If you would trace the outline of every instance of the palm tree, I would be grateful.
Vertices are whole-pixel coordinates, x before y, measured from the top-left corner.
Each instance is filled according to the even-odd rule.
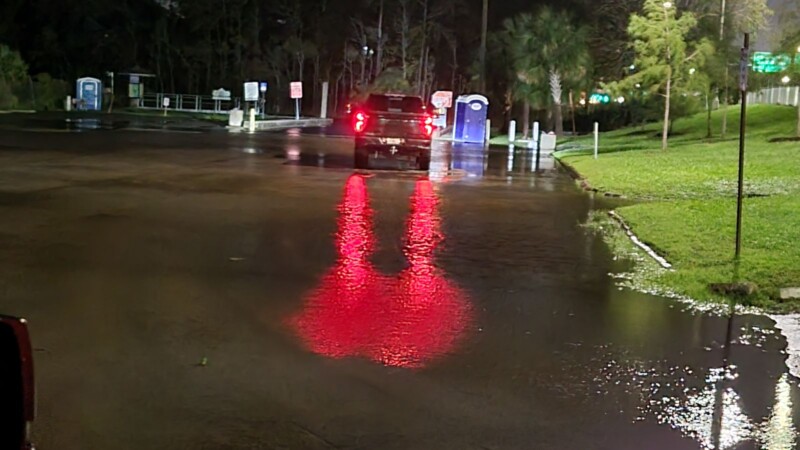
[[[541,64],[546,71],[553,103],[556,132],[559,136],[563,134],[562,101],[563,85],[565,81],[570,81],[584,76],[588,62],[588,54],[585,29],[574,26],[569,16],[565,13],[556,13],[547,6],[538,14],[535,25],[540,51]]]
[[[513,19],[506,20],[505,27],[509,37],[510,50],[519,79],[527,83],[545,87],[549,90],[555,124],[556,134],[563,135],[563,126],[562,107],[564,84],[570,84],[586,75],[588,64],[588,54],[585,29],[574,26],[567,13],[557,13],[548,7],[544,7],[535,18],[528,14],[522,14]]]

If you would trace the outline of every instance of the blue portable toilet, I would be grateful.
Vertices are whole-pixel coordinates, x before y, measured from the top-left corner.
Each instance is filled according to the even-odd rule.
[[[453,139],[458,142],[462,142],[484,144],[486,137],[486,124],[489,103],[487,97],[477,94],[459,96],[456,101],[455,121]]]
[[[76,105],[78,110],[89,111],[98,111],[102,109],[102,82],[96,78],[85,77],[77,80],[76,85]]]

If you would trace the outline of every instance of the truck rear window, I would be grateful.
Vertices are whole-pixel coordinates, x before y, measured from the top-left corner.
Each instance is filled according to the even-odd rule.
[[[422,113],[424,110],[423,101],[418,97],[384,96],[386,95],[370,95],[367,101],[367,106],[369,110],[376,111],[390,112],[413,113]]]

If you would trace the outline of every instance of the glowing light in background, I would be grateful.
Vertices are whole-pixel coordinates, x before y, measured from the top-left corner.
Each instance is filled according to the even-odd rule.
[[[426,179],[417,181],[411,200],[411,211],[406,230],[404,250],[409,266],[396,277],[387,276],[377,271],[369,260],[373,250],[375,240],[372,229],[372,213],[364,178],[355,174],[348,179],[339,209],[340,214],[336,239],[338,258],[334,267],[323,277],[319,286],[307,296],[302,310],[288,321],[311,351],[333,358],[360,356],[389,366],[408,367],[421,367],[435,358],[451,352],[462,338],[471,318],[471,308],[465,294],[448,280],[433,263],[434,250],[442,239],[439,226],[438,201],[430,181]]]

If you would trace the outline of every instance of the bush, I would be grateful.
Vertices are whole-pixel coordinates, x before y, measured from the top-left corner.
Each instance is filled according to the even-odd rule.
[[[0,78],[0,110],[7,109],[14,109],[18,107],[18,99],[14,93],[14,87]]]
[[[69,86],[67,82],[59,79],[53,79],[48,73],[40,73],[35,78],[33,92],[34,90],[35,100],[32,105],[35,109],[47,111],[63,109],[63,103],[65,98],[69,91]]]

